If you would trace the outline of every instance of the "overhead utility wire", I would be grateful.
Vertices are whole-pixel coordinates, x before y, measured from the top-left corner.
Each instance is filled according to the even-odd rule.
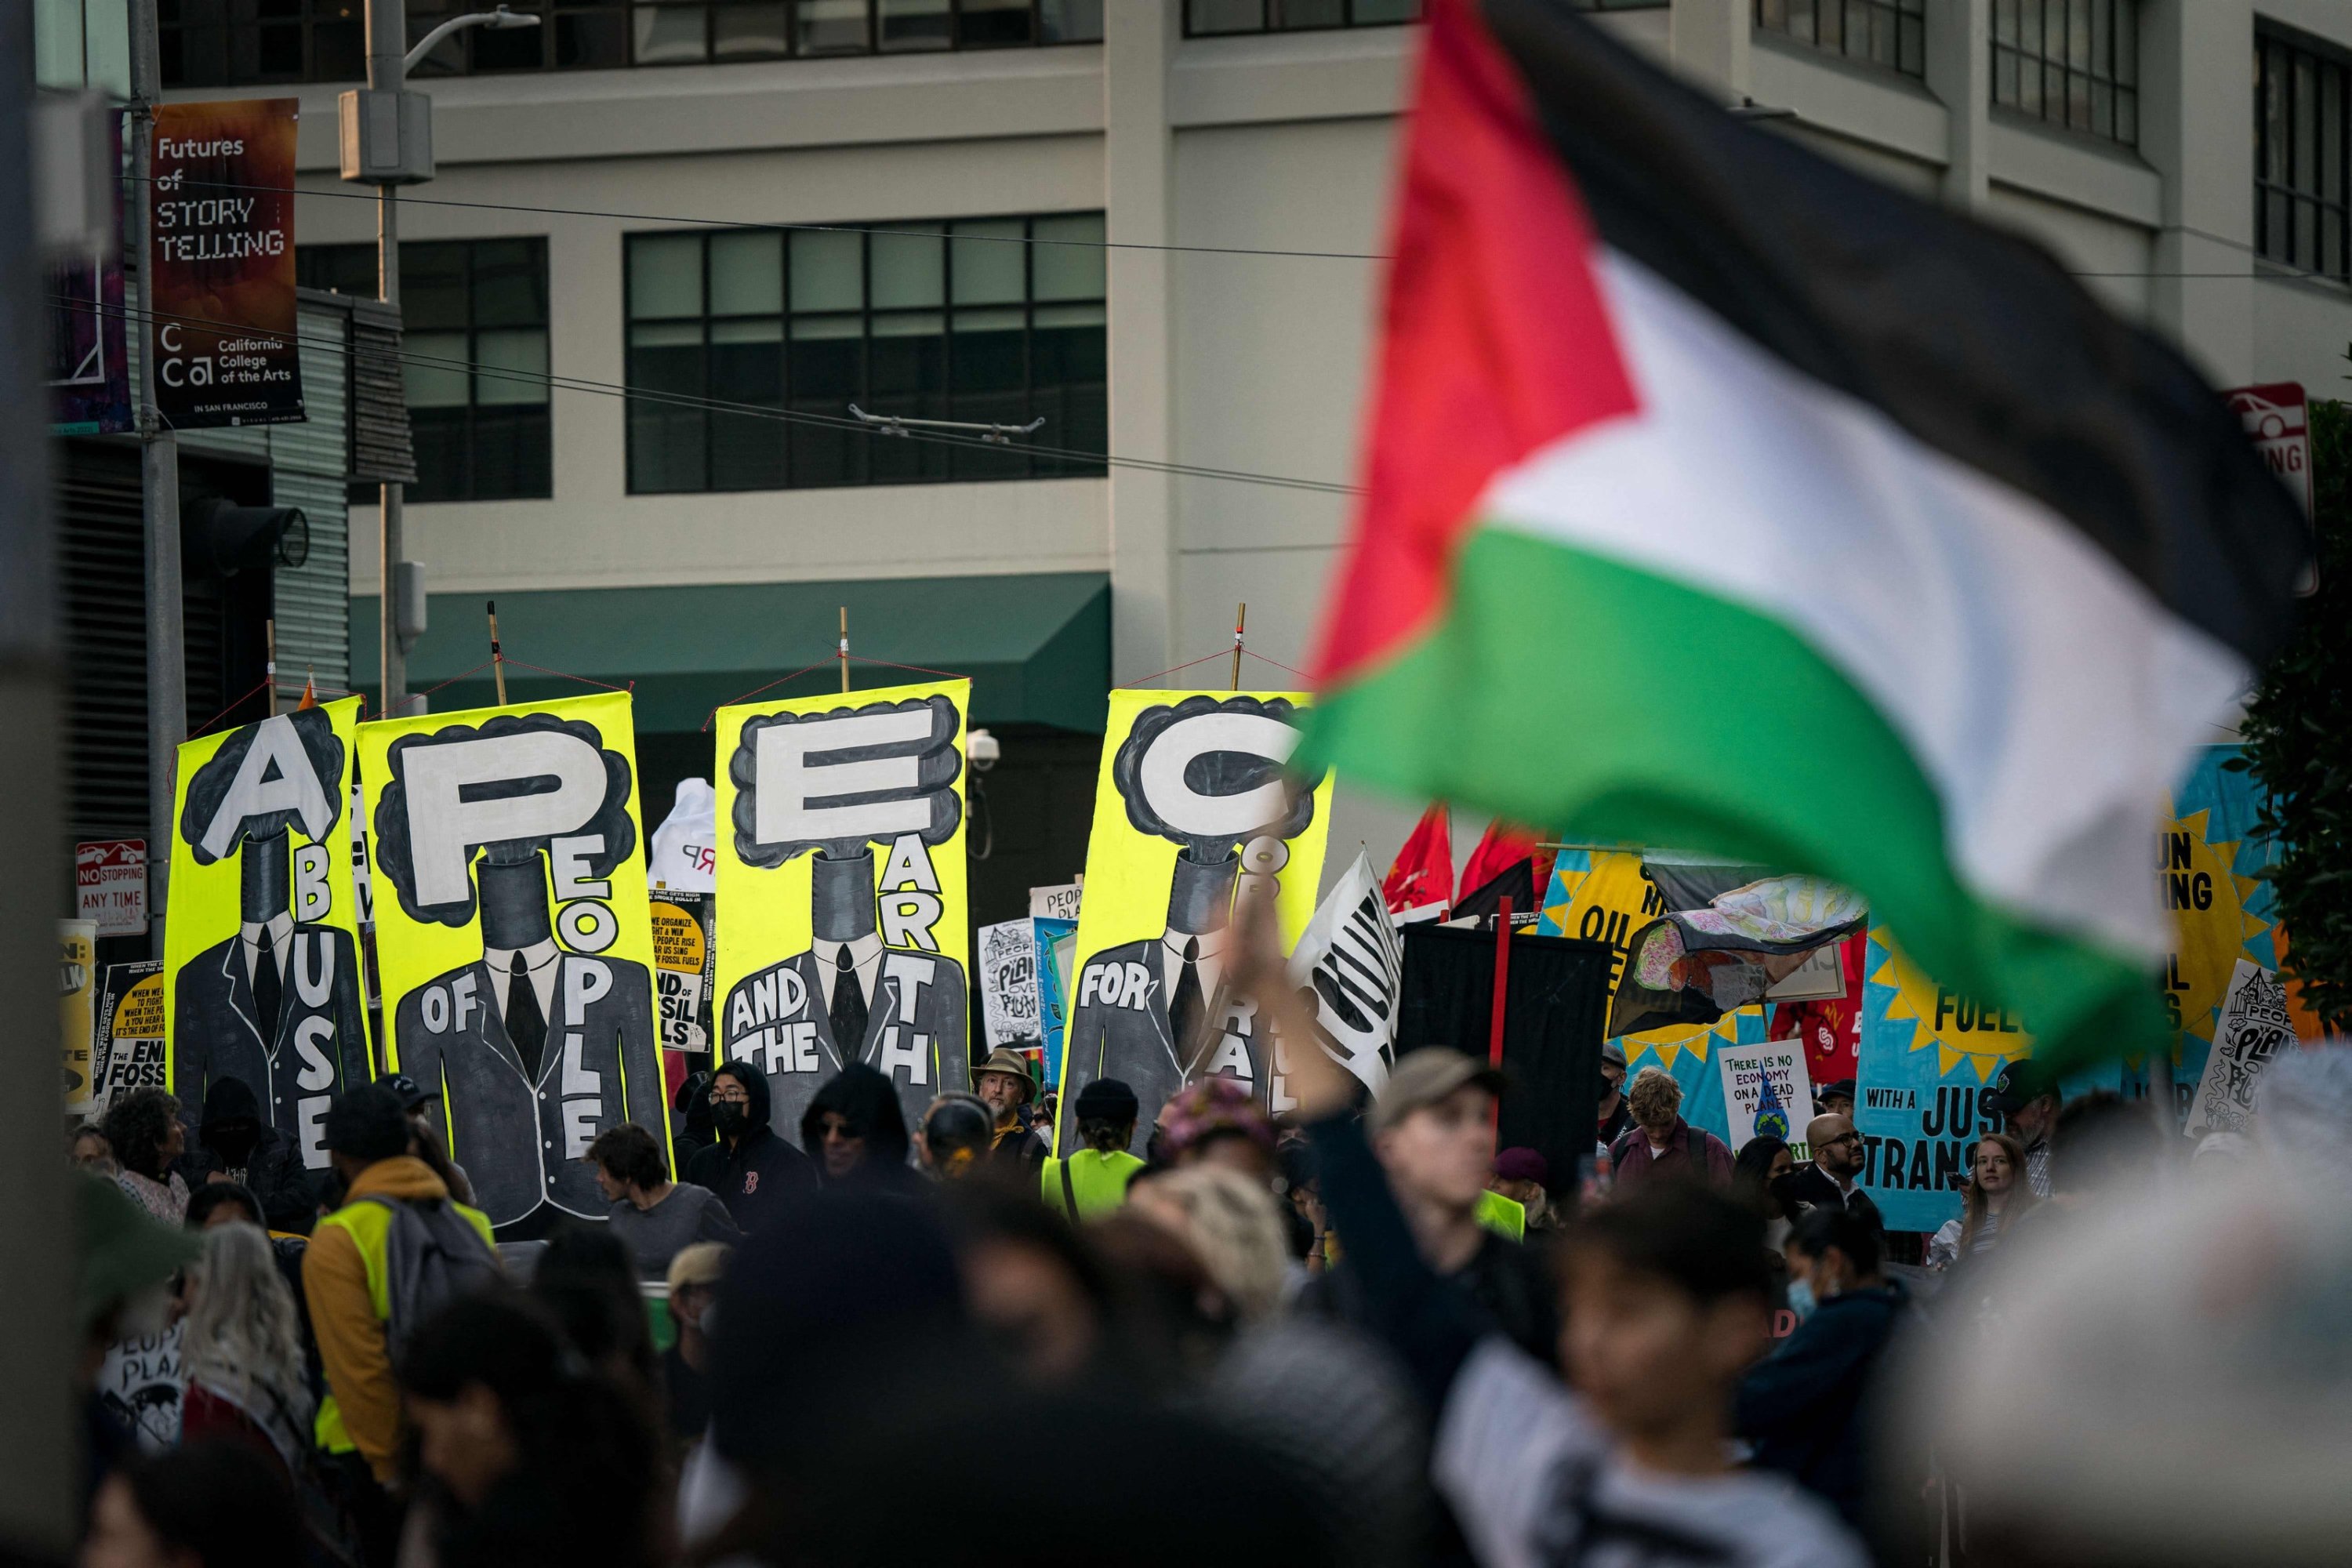
[[[909,431],[902,436],[855,419],[669,393],[547,373],[532,373],[467,360],[415,353],[404,347],[394,356],[404,362],[443,369],[460,369],[492,379],[629,399],[664,406],[764,419],[780,423],[856,433],[877,439],[904,439],[999,454],[1020,451],[1076,462],[1319,493],[1347,495],[1358,493],[1358,486],[1292,477],[1122,457],[1024,443],[1012,447],[941,433]],[[128,321],[168,321],[281,343],[309,344],[350,355],[351,346],[340,339],[273,331],[172,312],[152,311],[143,317],[135,310],[52,294],[51,302],[101,316],[119,312]]]
[[[961,233],[888,226],[732,219],[437,198],[408,195],[404,191],[402,203],[483,211],[612,219],[745,230],[857,234],[890,237],[945,239],[961,242],[1043,246],[1092,249],[1361,261],[1392,260],[1391,254],[1076,239]],[[200,187],[304,197],[323,197],[376,202],[376,192],[265,185],[183,178],[179,188]],[[2063,269],[2070,277],[2105,279],[2250,279],[2266,276],[2259,272]],[[2291,279],[2341,284],[2345,279],[2261,256],[2257,246],[2201,233],[2200,238],[2256,257]]]

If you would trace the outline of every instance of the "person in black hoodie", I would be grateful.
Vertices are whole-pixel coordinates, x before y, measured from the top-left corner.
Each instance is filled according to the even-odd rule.
[[[810,1159],[772,1130],[769,1088],[765,1075],[752,1064],[730,1062],[720,1065],[712,1075],[708,1099],[718,1142],[696,1150],[686,1166],[684,1179],[716,1193],[737,1226],[747,1234],[754,1232],[795,1195],[807,1192],[816,1184]]]
[[[854,1062],[819,1089],[800,1122],[802,1141],[814,1161],[821,1187],[867,1186],[884,1190],[910,1190],[919,1187],[919,1178],[908,1163],[909,1142],[893,1080],[871,1066]]]
[[[184,1159],[181,1171],[193,1190],[210,1181],[240,1182],[259,1200],[268,1229],[307,1236],[315,1216],[317,1198],[296,1142],[281,1130],[263,1124],[257,1093],[236,1077],[219,1077],[211,1080],[204,1099],[197,1136]]]
[[[682,1180],[695,1154],[717,1141],[709,1093],[713,1076],[709,1071],[698,1069],[687,1075],[671,1100],[673,1165]]]

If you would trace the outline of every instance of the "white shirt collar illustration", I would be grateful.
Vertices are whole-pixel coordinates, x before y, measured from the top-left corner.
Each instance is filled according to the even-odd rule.
[[[247,922],[241,927],[241,948],[246,974],[249,986],[257,983],[260,937],[266,927],[270,935],[274,965],[282,983],[287,974],[294,923],[290,912],[280,910],[265,922]]]
[[[519,950],[524,957],[542,1018],[551,1022],[559,949],[551,937]],[[485,949],[483,963],[488,971],[493,1003],[501,1019],[506,1016],[513,959],[518,949]]]

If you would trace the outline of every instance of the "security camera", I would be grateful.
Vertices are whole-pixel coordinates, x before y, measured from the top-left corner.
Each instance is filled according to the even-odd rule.
[[[1001,744],[987,729],[975,729],[968,731],[966,739],[967,756],[973,772],[983,773],[991,770],[1001,758]]]

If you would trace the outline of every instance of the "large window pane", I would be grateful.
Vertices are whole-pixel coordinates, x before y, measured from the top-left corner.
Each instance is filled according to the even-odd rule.
[[[1024,226],[1018,219],[983,222],[959,222],[951,228],[950,266],[953,301],[960,305],[1017,302],[1024,299],[1026,254]]]
[[[789,48],[787,13],[782,0],[772,3],[723,5],[714,11],[712,25],[712,56],[717,59],[770,58],[783,56]]]
[[[883,51],[945,49],[952,43],[950,0],[877,0],[877,46]]]
[[[1103,0],[1038,0],[1042,42],[1050,43],[1100,40],[1103,35]]]
[[[639,5],[633,14],[634,58],[638,65],[697,63],[705,58],[706,8],[689,4]]]
[[[713,316],[778,315],[783,311],[782,236],[773,231],[740,231],[714,235],[709,239],[710,312]]]
[[[2347,110],[2352,109],[2352,68],[2343,57],[2313,49],[2282,37],[2263,37],[2256,45],[2254,204],[2257,249],[2267,259],[2338,279],[2352,278],[2352,167],[2347,167]]]
[[[504,329],[478,332],[474,341],[475,367],[473,394],[476,404],[483,405],[543,404],[549,400],[547,332],[535,329]]]
[[[1098,214],[1038,218],[1034,223],[1030,262],[1034,279],[1034,297],[1040,300],[1096,300],[1107,294],[1104,217]]]
[[[408,332],[403,338],[404,376],[406,402],[411,409],[444,407],[464,408],[469,404],[468,343],[465,332]]]
[[[629,313],[633,320],[699,316],[702,310],[702,247],[700,235],[633,237],[628,247]]]
[[[1024,45],[1034,41],[1031,0],[961,0],[958,39],[964,47],[995,47]]]
[[[713,323],[709,351],[709,395],[717,403],[748,405],[782,410],[784,364],[781,321],[736,321]],[[782,419],[716,409],[711,413],[711,487],[716,489],[775,489],[784,484],[787,428]]]
[[[864,306],[863,259],[864,237],[856,232],[803,230],[791,235],[791,306],[794,312],[855,310]]]
[[[796,14],[796,53],[806,56],[866,52],[870,47],[866,0],[798,0]]]
[[[868,237],[874,308],[877,310],[935,309],[945,303],[945,243],[936,227],[901,234],[885,228],[878,228]]]

